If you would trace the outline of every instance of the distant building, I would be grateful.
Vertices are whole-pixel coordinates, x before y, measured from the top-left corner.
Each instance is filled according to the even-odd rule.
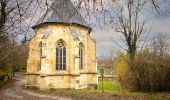
[[[36,24],[33,28],[35,31],[34,37],[30,40],[29,45],[29,55],[27,63],[27,86],[31,86],[37,87],[41,89],[56,88],[66,88],[77,89],[88,88],[88,87],[92,88],[96,88],[98,83],[96,57],[96,44],[95,40],[90,37],[91,28],[89,26],[74,6],[69,0],[54,0],[51,6],[43,16]]]

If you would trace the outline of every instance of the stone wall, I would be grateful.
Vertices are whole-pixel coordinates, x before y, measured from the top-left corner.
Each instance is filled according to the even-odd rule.
[[[30,50],[29,51],[29,55],[27,63],[27,83],[31,86],[36,86],[42,88],[73,88],[77,89],[82,88],[86,88],[91,84],[97,85],[97,76],[96,55],[96,42],[90,37],[89,33],[89,29],[81,26],[70,25],[60,24],[44,24],[39,27],[37,27],[35,35],[30,42],[29,46]],[[57,43],[59,40],[63,40],[65,44],[66,50],[66,64],[67,68],[63,71],[59,70],[57,72],[56,67],[56,47]],[[79,48],[78,46],[80,42],[83,43],[84,47],[84,67],[81,71],[79,68]],[[76,40],[71,32],[76,32],[80,40]],[[42,55],[40,58],[40,42],[42,42]],[[44,36],[45,32],[49,31],[48,32],[50,33],[44,38]]]

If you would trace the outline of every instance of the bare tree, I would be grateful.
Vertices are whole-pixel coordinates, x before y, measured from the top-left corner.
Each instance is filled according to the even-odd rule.
[[[117,30],[117,31],[122,33],[125,39],[125,42],[128,48],[128,50],[127,51],[131,58],[133,58],[135,56],[137,48],[137,43],[138,43],[141,36],[141,35],[145,33],[145,26],[144,28],[146,21],[141,19],[140,18],[142,12],[143,6],[144,8],[147,2],[143,0],[124,0],[124,2],[122,2],[118,7],[117,6],[115,11],[116,15],[116,27],[117,27],[121,30]]]
[[[17,45],[16,38],[19,33],[21,33],[23,24],[25,19],[26,18],[28,17],[28,13],[27,11],[31,5],[32,1],[33,0],[1,0],[0,3],[0,67],[2,68],[10,66],[14,66],[15,65],[11,62],[15,62],[15,57],[17,57],[13,54],[16,54],[16,49]]]
[[[159,36],[155,38],[151,44],[152,53],[153,51],[155,55],[159,55],[161,57],[165,57],[163,56],[168,55],[169,49],[169,44],[167,42],[166,35],[162,34],[159,35]]]

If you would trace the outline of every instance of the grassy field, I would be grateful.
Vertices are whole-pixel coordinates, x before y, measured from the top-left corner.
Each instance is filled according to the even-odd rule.
[[[88,89],[80,90],[63,89],[55,90],[47,90],[29,89],[30,90],[36,92],[45,94],[54,95],[65,97],[68,97],[76,99],[94,100],[118,100],[122,99],[129,100],[170,100],[170,93],[158,93],[154,92],[150,93],[136,92],[132,92],[126,91],[121,88],[120,84],[116,82],[106,81],[103,82],[104,85],[104,92],[102,92],[102,82],[100,81],[99,80],[98,90],[86,90]]]
[[[120,84],[116,82],[107,81],[103,81],[103,86],[104,92],[111,93],[120,93],[122,90]],[[101,91],[102,91],[102,81],[99,81],[98,90]]]
[[[132,92],[124,90],[123,90],[118,82],[104,81],[103,83],[104,85],[104,92],[108,93],[112,93],[113,94],[126,96],[139,97],[139,98],[141,97],[145,97],[150,100],[150,99],[153,100],[151,99],[156,100],[170,100],[170,92]],[[100,80],[99,82],[99,90],[97,91],[102,91],[102,83]]]

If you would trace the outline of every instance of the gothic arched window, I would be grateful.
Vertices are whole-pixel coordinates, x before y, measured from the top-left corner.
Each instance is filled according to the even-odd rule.
[[[42,56],[42,43],[41,41],[39,45],[40,51],[40,60]]]
[[[39,66],[38,64],[38,69],[36,70],[40,71],[41,69],[41,63],[42,51],[42,42],[40,42],[39,45],[39,63],[38,61]]]
[[[79,64],[79,68],[82,69],[83,69],[83,63],[84,59],[83,61],[84,53],[84,48],[82,47],[84,47],[82,43],[80,43],[79,46],[79,58],[80,56]]]
[[[61,40],[57,43],[56,54],[56,70],[66,70],[66,49],[64,43],[65,42]]]

